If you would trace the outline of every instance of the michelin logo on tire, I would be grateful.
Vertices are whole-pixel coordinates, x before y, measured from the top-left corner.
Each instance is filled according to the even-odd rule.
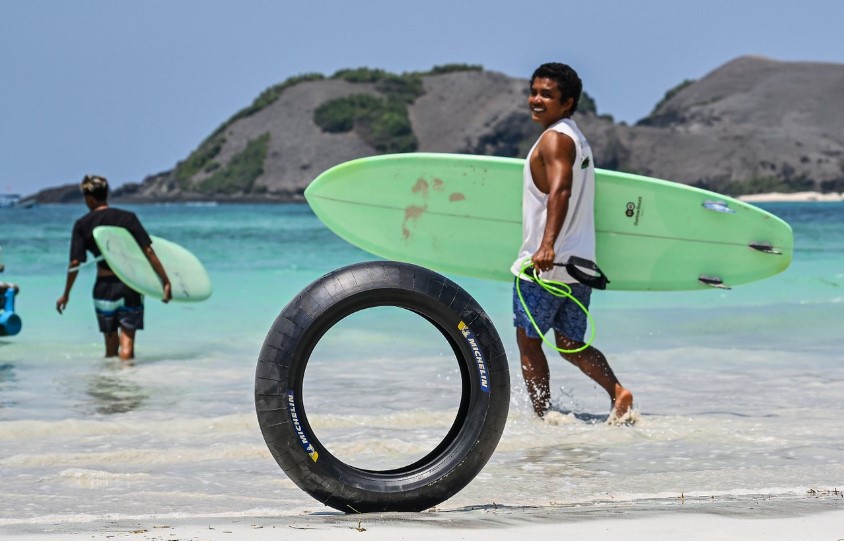
[[[301,425],[296,409],[294,393],[291,389],[288,392],[288,409],[294,429],[303,447],[313,461],[318,462],[319,454],[310,442]]]
[[[485,360],[474,335],[468,326],[461,320],[458,324],[458,328],[471,348],[479,373],[481,390],[485,392],[490,392],[488,372]]]

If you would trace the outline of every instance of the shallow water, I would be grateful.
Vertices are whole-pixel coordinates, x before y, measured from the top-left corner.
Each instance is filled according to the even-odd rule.
[[[286,515],[324,509],[285,477],[264,445],[254,412],[253,385],[258,350],[276,315],[300,289],[326,272],[349,263],[374,259],[331,234],[304,205],[199,207],[176,205],[133,207],[151,232],[187,246],[205,262],[216,290],[209,301],[196,305],[147,302],[147,328],[138,335],[136,363],[131,368],[104,358],[90,299],[93,269],[80,272],[67,312],[60,317],[53,308],[63,287],[70,226],[83,210],[72,205],[0,210],[0,239],[7,269],[2,278],[22,286],[16,309],[25,324],[20,336],[0,338],[0,525],[88,520],[94,517],[176,517]],[[841,324],[844,307],[844,205],[838,203],[765,205],[794,226],[796,251],[792,267],[780,276],[731,290],[678,293],[595,293],[596,345],[606,353],[619,378],[635,393],[638,422],[633,426],[607,426],[608,398],[590,381],[561,359],[551,358],[554,407],[560,421],[555,427],[532,418],[517,365],[510,315],[510,285],[452,276],[488,311],[505,344],[511,364],[511,415],[497,451],[476,480],[440,508],[450,509],[489,504],[529,506],[667,501],[679,497],[739,497],[761,495],[798,498],[808,490],[844,487],[844,429],[839,412],[844,383]],[[398,308],[381,308],[349,317],[322,341],[304,382],[309,415],[321,440],[336,454],[359,466],[378,468],[406,464],[430,450],[450,425],[459,396],[459,374],[447,346],[427,323]]]

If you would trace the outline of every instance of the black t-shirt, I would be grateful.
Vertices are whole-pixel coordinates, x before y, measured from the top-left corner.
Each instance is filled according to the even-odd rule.
[[[76,221],[73,227],[70,248],[70,259],[85,262],[87,258],[86,251],[90,251],[96,258],[100,256],[101,252],[93,237],[93,229],[100,225],[122,227],[128,230],[142,249],[152,244],[150,237],[134,213],[116,208],[108,207],[101,210],[91,211]],[[110,270],[105,261],[99,261],[97,266]]]

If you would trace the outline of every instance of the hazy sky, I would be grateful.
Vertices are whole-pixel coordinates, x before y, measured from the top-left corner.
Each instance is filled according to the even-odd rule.
[[[647,115],[668,89],[687,79],[697,79],[740,55],[762,55],[778,60],[844,63],[844,1],[710,0],[705,2],[676,0],[486,1],[315,0],[297,2],[278,0],[161,0],[132,2],[111,0],[0,0],[0,192],[34,193],[40,189],[77,181],[87,172],[105,175],[116,185],[171,168],[232,114],[249,104],[262,90],[291,76],[313,71],[329,75],[342,68],[366,66],[395,72],[420,71],[445,63],[470,63],[525,79],[541,62],[562,60],[580,72],[586,91],[596,99],[599,111],[631,123]]]

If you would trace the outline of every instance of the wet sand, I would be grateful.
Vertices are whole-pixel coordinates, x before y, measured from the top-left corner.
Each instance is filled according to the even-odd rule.
[[[481,541],[500,539],[571,539],[644,541],[657,539],[710,540],[743,540],[844,539],[844,496],[837,490],[796,499],[746,498],[731,500],[711,500],[707,498],[679,498],[675,500],[583,506],[511,507],[497,505],[468,508],[433,510],[420,513],[376,513],[361,515],[345,515],[329,508],[287,516],[156,518],[110,520],[107,515],[88,522],[0,526],[1,537],[17,541],[53,541],[61,539],[130,539],[164,541],[185,540],[262,540],[292,539],[310,541],[329,541],[351,539],[376,541],[450,539]]]

